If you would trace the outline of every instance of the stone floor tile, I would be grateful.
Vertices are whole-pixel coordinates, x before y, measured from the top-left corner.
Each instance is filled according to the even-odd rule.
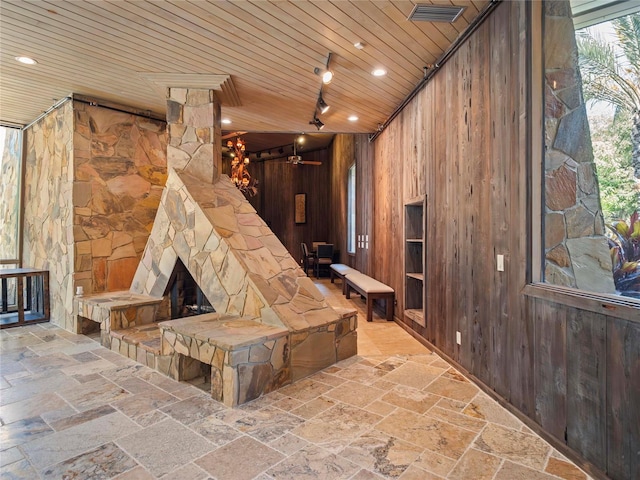
[[[346,480],[350,478],[360,470],[360,467],[341,456],[329,452],[315,445],[309,445],[284,460],[277,465],[269,469],[266,473],[279,480]]]
[[[211,478],[208,473],[198,466],[193,463],[190,463],[162,476],[160,480],[206,480]]]
[[[148,413],[160,408],[176,403],[178,399],[170,394],[154,387],[152,387],[154,391],[147,391],[143,393],[131,395],[125,398],[112,402],[111,405],[130,417],[136,417],[143,414]]]
[[[424,413],[432,407],[439,401],[440,397],[427,393],[421,391],[415,388],[402,385],[396,385],[389,393],[385,394],[382,398],[383,401],[396,406],[422,414]]]
[[[386,416],[398,408],[396,406],[391,404],[384,401],[379,400],[373,402],[365,407],[365,410],[376,414],[382,416]]]
[[[278,390],[280,394],[288,396],[306,402],[322,395],[333,388],[333,387],[324,383],[315,381],[311,378],[306,378]]]
[[[190,425],[190,428],[210,441],[214,446],[223,446],[243,435],[240,431],[218,419],[213,416],[210,416],[196,421]]]
[[[99,407],[52,421],[49,421],[49,425],[56,431],[60,431],[77,426],[100,417],[114,413],[116,411],[111,405],[101,405]]]
[[[35,468],[42,469],[81,454],[100,445],[107,443],[123,435],[141,428],[121,413],[115,412],[50,435],[30,441],[21,447]]]
[[[585,480],[588,476],[574,465],[566,461],[554,457],[550,457],[544,472],[555,475],[566,480]]]
[[[118,439],[116,443],[139,463],[156,476],[161,476],[215,449],[214,445],[180,423],[170,418]]]
[[[24,456],[18,447],[11,447],[0,451],[0,468],[10,464],[24,459]]]
[[[164,413],[182,423],[187,425],[227,408],[219,402],[212,402],[210,397],[202,395],[196,395],[184,400],[178,401],[159,409]]]
[[[440,477],[446,477],[448,473],[452,470],[456,463],[456,460],[450,458],[443,455],[441,455],[429,450],[425,450],[416,461],[413,465],[427,471]]]
[[[428,412],[430,416],[431,416],[466,429],[478,432],[487,424],[487,422],[476,418],[449,410],[434,406]]]
[[[429,365],[425,365],[418,363],[408,362],[397,368],[384,377],[385,380],[391,382],[419,389],[423,389],[443,373],[442,369]]]
[[[501,459],[492,455],[473,449],[469,449],[460,459],[447,478],[451,480],[467,480],[471,478],[475,480],[492,480],[502,461]]]
[[[493,480],[557,480],[557,477],[549,475],[540,471],[508,461],[506,461],[498,471]]]
[[[286,455],[290,455],[296,452],[310,443],[305,440],[292,434],[288,433],[278,438],[269,443],[269,446],[277,450]]]
[[[345,458],[371,471],[388,478],[397,478],[416,460],[424,449],[377,431],[373,430],[361,435],[340,452],[340,456]]]
[[[40,416],[22,419],[12,423],[4,425],[0,428],[0,445],[5,449],[25,444],[36,439],[43,438],[52,435],[54,432]]]
[[[41,471],[43,478],[85,478],[93,480],[107,480],[118,474],[123,473],[136,467],[137,463],[130,457],[113,443],[108,443],[88,452],[87,452],[44,469]]]
[[[361,469],[358,473],[351,478],[351,480],[382,480],[385,478],[384,477],[365,469]]]
[[[324,394],[326,397],[352,405],[359,407],[363,407],[371,403],[383,395],[384,391],[373,387],[350,381],[346,381],[346,382],[336,387]]]
[[[13,463],[2,468],[2,480],[16,480],[37,479],[39,475],[29,462],[29,461],[25,459]]]
[[[455,400],[463,402],[469,402],[479,391],[478,387],[468,382],[460,382],[449,378],[441,377],[433,381],[429,386],[425,388],[425,391]]]
[[[133,469],[121,474],[117,475],[113,480],[153,480],[156,478],[147,470],[143,466],[138,466]]]
[[[400,480],[440,480],[444,477],[441,477],[412,465],[400,476]]]
[[[422,416],[410,411],[400,409],[382,420],[376,427],[379,430],[406,441],[426,448],[437,453],[456,459],[461,456],[476,437],[476,433],[441,421],[426,415]]]
[[[335,453],[339,452],[358,436],[378,423],[382,417],[350,405],[339,404],[321,413],[294,429],[292,433],[310,442],[321,446]]]
[[[549,445],[540,438],[536,436],[529,435],[494,424],[488,424],[480,434],[475,443],[475,447],[480,450],[514,461],[538,470],[544,469],[550,450]]]
[[[237,430],[251,436],[256,439],[265,443],[268,443],[282,436],[286,433],[294,429],[305,421],[299,417],[295,416],[273,407],[266,407],[261,410],[255,412],[251,412],[241,419],[237,420],[234,425]]]
[[[294,409],[291,413],[302,418],[309,419],[327,410],[337,404],[337,401],[331,399],[324,396],[319,397],[305,403],[298,408]]]
[[[284,397],[274,402],[272,405],[283,410],[287,412],[290,412],[304,405],[304,402],[298,400],[291,397]]]
[[[465,414],[514,429],[520,429],[524,424],[512,414],[502,407],[494,400],[488,397],[485,393],[481,392],[475,397],[471,401],[463,410]]]
[[[39,416],[47,412],[61,409],[69,405],[57,394],[45,393],[41,393],[33,396],[22,401],[0,406],[0,418],[3,424],[8,424],[17,421],[35,416]]]
[[[248,436],[242,436],[236,440],[198,459],[195,463],[214,477],[220,479],[249,480],[272,467],[283,459],[284,455],[279,452]]]
[[[158,410],[154,410],[149,412],[133,417],[132,418],[137,424],[143,427],[147,427],[164,420],[168,418],[166,414]]]

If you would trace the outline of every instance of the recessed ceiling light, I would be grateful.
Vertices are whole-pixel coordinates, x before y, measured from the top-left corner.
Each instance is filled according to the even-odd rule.
[[[385,69],[381,68],[377,68],[372,71],[372,75],[379,77],[379,76],[383,76],[387,74],[387,72]]]
[[[230,119],[226,118],[225,118],[221,120],[221,123],[224,124],[230,124],[232,123]]]
[[[37,61],[29,57],[23,56],[17,56],[19,57],[15,57],[15,60],[21,63],[29,65],[33,65],[38,63]]]
[[[355,42],[354,45],[355,48],[360,50],[364,49],[364,44],[362,42],[358,41],[359,42]]]
[[[348,117],[348,120],[352,122],[354,122],[358,120],[359,119],[356,115],[352,115]]]

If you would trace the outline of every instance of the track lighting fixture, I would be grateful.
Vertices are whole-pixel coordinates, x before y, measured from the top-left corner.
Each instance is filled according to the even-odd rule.
[[[314,115],[314,116],[313,120],[309,122],[310,124],[315,126],[318,130],[320,130],[324,127],[324,123],[320,120]]]
[[[321,76],[324,84],[329,84],[333,77],[333,72],[329,69],[329,65],[332,54],[333,53],[329,52],[327,59],[326,65],[324,69],[318,68],[319,67],[314,68],[314,73]]]
[[[318,110],[319,110],[321,114],[325,113],[329,110],[330,106],[325,102],[322,96],[322,92],[320,92],[317,103]]]

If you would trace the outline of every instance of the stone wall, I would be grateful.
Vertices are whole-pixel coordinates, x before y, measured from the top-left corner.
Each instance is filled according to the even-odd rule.
[[[82,286],[85,293],[128,289],[147,241],[166,179],[166,135],[164,122],[75,101],[64,104],[30,127],[26,131],[24,265],[50,270],[51,320],[67,330],[75,331],[73,311],[73,297],[76,286]]]
[[[0,162],[0,211],[0,259],[18,259],[18,216],[21,152],[21,137],[19,129],[2,127],[0,146],[2,150],[2,156]]]
[[[609,250],[604,232],[604,221],[601,211],[598,185],[579,69],[575,35],[569,1],[545,2],[545,148],[545,282],[601,293],[615,293]]]
[[[73,187],[75,257],[75,286],[83,286],[85,294],[128,289],[150,233],[166,179],[166,135],[164,122],[82,103],[74,102],[75,128],[73,140],[75,172]]]
[[[49,270],[49,281],[51,309],[51,321],[67,329],[72,329],[73,297],[73,270],[74,258],[72,185],[73,177],[73,106],[71,102],[66,102],[25,130],[26,142],[25,162],[23,266]]]

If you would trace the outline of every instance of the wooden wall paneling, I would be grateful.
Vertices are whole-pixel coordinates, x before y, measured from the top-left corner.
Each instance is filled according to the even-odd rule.
[[[564,441],[567,421],[567,381],[566,348],[567,308],[554,303],[542,300],[530,299],[533,307],[533,313],[536,319],[535,324],[534,386],[535,402],[535,420],[547,431],[559,439]]]
[[[422,110],[425,117],[425,140],[424,155],[422,159],[424,166],[426,203],[425,208],[425,230],[424,234],[425,264],[424,280],[425,296],[425,304],[424,309],[426,328],[423,334],[430,342],[435,343],[435,325],[438,319],[434,314],[435,290],[435,282],[433,276],[433,271],[437,256],[434,239],[437,228],[435,221],[436,217],[436,203],[437,177],[435,173],[435,151],[434,134],[438,122],[437,111],[435,107],[435,82],[428,83],[420,94],[422,101]]]
[[[490,241],[490,223],[488,215],[490,208],[488,161],[490,154],[490,112],[488,104],[490,97],[490,89],[488,68],[490,56],[491,40],[491,32],[489,22],[485,22],[475,33],[471,46],[475,62],[473,66],[471,118],[472,133],[471,140],[472,146],[470,154],[472,185],[471,183],[469,199],[473,206],[473,211],[469,218],[463,219],[470,224],[471,235],[466,241],[466,246],[472,250],[473,257],[468,282],[471,292],[467,295],[471,297],[473,305],[473,328],[472,363],[469,367],[471,372],[484,382],[490,383],[489,356],[491,345],[489,319],[486,310],[487,299],[490,293],[489,289],[491,274],[484,257],[487,251],[492,252]],[[493,15],[499,15],[500,8]]]
[[[491,95],[489,115],[492,123],[490,165],[491,172],[490,183],[490,214],[489,218],[491,235],[489,248],[487,250],[486,266],[491,272],[491,290],[489,310],[492,348],[490,360],[491,382],[496,392],[505,398],[509,398],[507,341],[509,330],[508,303],[509,270],[497,271],[497,254],[503,255],[505,266],[510,261],[509,242],[510,223],[509,212],[510,193],[508,189],[511,162],[518,160],[511,158],[511,145],[516,139],[513,121],[512,101],[515,92],[511,72],[511,62],[502,60],[513,58],[511,47],[510,29],[512,4],[508,2],[498,15],[492,15],[489,21],[493,33],[491,43],[490,85]]]
[[[605,322],[607,330],[606,388],[607,422],[607,456],[606,471],[611,478],[640,479],[640,456],[638,449],[640,442],[640,323],[608,317]]]
[[[460,71],[461,91],[458,103],[458,130],[457,134],[459,151],[458,158],[459,164],[457,174],[458,185],[457,190],[457,202],[459,206],[459,217],[456,223],[458,235],[458,241],[456,247],[456,259],[457,285],[465,285],[466,292],[457,295],[457,329],[461,332],[462,344],[458,348],[458,354],[457,361],[466,367],[471,366],[472,330],[473,307],[470,294],[474,287],[470,279],[472,250],[469,246],[470,231],[467,219],[471,217],[474,207],[470,200],[469,195],[473,181],[471,177],[471,165],[469,159],[471,148],[471,131],[470,120],[472,97],[472,68],[474,61],[470,44],[466,42],[457,53],[460,58]]]
[[[606,383],[605,376],[607,371],[606,328],[607,318],[595,313],[571,309],[567,319],[567,445],[579,453],[585,458],[597,465],[606,465]]]
[[[285,159],[262,161],[263,177],[259,186],[264,199],[262,211],[257,211],[299,264],[301,257],[300,243],[304,241],[309,245],[314,241],[328,241],[330,232],[329,228],[331,211],[328,206],[330,199],[330,162],[328,149],[305,153],[305,160],[322,162],[322,166],[306,165],[294,165],[287,163]],[[306,224],[294,224],[294,196],[299,193],[306,193]]]
[[[356,247],[356,261],[355,268],[364,273],[369,274],[374,271],[371,265],[375,257],[369,253],[374,250],[374,246],[377,239],[373,228],[374,224],[374,214],[376,214],[374,199],[374,179],[376,165],[374,162],[374,154],[373,145],[369,143],[368,139],[366,135],[358,135],[355,140],[356,158],[357,181],[356,192],[356,234],[364,236],[368,235],[369,243],[369,248]]]
[[[532,221],[529,214],[530,188],[522,188],[531,181],[527,176],[527,162],[531,161],[526,154],[530,140],[528,133],[529,124],[529,95],[532,87],[528,78],[531,73],[527,65],[531,56],[528,34],[532,20],[530,4],[514,1],[510,6],[513,11],[512,18],[517,18],[518,28],[510,28],[510,43],[512,47],[512,58],[518,60],[511,62],[511,90],[514,104],[512,121],[514,122],[513,131],[518,136],[510,143],[509,162],[509,179],[508,188],[510,228],[507,236],[509,240],[509,257],[505,267],[509,278],[508,293],[509,336],[507,342],[507,374],[510,387],[510,401],[519,409],[530,417],[535,417],[535,401],[533,364],[534,346],[534,318],[530,311],[531,303],[522,295],[521,290],[527,283],[531,233],[530,225]]]

